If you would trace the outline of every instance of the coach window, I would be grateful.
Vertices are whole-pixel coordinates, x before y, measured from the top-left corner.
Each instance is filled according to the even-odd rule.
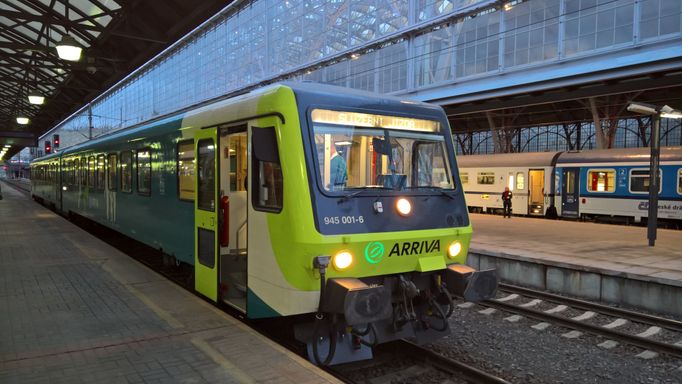
[[[522,172],[518,172],[516,175],[516,188],[517,190],[521,190],[525,189],[525,174]]]
[[[81,158],[80,163],[80,185],[83,186],[87,186],[87,162],[86,158]]]
[[[104,190],[106,174],[105,173],[105,155],[97,155],[96,176],[96,186],[97,190]]]
[[[678,194],[682,194],[682,168],[678,170],[678,179],[677,190]]]
[[[95,178],[96,180],[95,173],[95,168],[96,170],[95,161],[95,157],[91,155],[88,159],[88,185],[91,189],[95,187]]]
[[[67,184],[72,187],[75,183],[74,169],[74,163],[76,163],[72,160],[69,160],[67,164],[68,166],[67,171],[65,172],[67,176]]]
[[[605,170],[589,170],[587,173],[587,190],[590,192],[615,192],[615,176],[616,172],[612,169],[607,169]]]
[[[70,159],[67,163],[67,170],[65,171],[66,177],[66,182],[69,186],[73,186],[75,182],[74,171],[74,161]]]
[[[79,175],[80,169],[80,161],[77,157],[73,162],[73,173],[74,175],[73,180],[74,186],[78,186],[80,183],[80,178],[79,180],[80,174]]]
[[[649,192],[650,184],[649,169],[632,169],[630,172],[630,193],[642,193],[644,194]],[[661,179],[661,173],[659,168],[657,176],[658,176],[659,194],[662,190]]]
[[[488,185],[493,185],[495,181],[495,176],[494,172],[479,172],[477,176],[477,184]]]
[[[468,173],[463,172],[465,173],[460,172],[460,176],[461,184],[468,184],[469,180],[469,178]]]
[[[251,185],[252,189],[252,202],[254,209],[263,211],[278,212],[282,211],[283,189],[283,179],[276,136],[274,128],[254,128],[252,132],[252,146],[253,150],[252,161],[252,181]]]
[[[108,154],[107,171],[107,178],[108,190],[113,191],[117,191],[117,167],[118,163],[116,154]]]
[[[151,196],[151,157],[149,149],[142,149],[137,152],[137,188],[138,194],[147,196]]]
[[[195,196],[194,177],[194,161],[195,157],[194,152],[194,144],[193,140],[189,140],[178,143],[177,150],[177,163],[178,185],[178,196],[180,200],[184,200],[193,201]]]
[[[126,151],[121,153],[121,192],[132,193],[132,151]]]

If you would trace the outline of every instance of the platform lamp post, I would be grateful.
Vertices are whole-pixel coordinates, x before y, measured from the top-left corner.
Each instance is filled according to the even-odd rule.
[[[666,105],[661,107],[643,103],[633,103],[628,104],[627,111],[651,116],[652,120],[652,125],[650,141],[650,155],[649,194],[647,228],[648,246],[654,246],[657,235],[658,193],[660,188],[658,175],[659,171],[660,147],[660,121],[661,117],[678,119],[682,118],[682,111],[676,110]]]

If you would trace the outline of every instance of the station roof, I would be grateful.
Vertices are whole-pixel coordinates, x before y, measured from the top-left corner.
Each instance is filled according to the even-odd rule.
[[[7,159],[24,147],[35,145],[35,139],[183,36],[228,5],[233,0],[205,0],[199,1],[177,0],[152,1],[136,0],[14,0],[0,3],[0,145],[11,144]],[[60,59],[55,48],[65,34],[71,35],[84,48],[81,61],[75,62]],[[37,92],[46,97],[44,105],[30,105],[27,97],[30,92]],[[30,119],[29,125],[19,125],[15,118],[22,115]]]
[[[606,80],[592,81],[576,81],[565,85],[551,85],[535,89],[519,87],[516,91],[503,94],[504,90],[498,90],[501,95],[483,94],[469,100],[433,101],[443,106],[448,115],[453,132],[466,132],[487,131],[491,129],[490,116],[500,129],[512,129],[537,126],[569,124],[594,121],[589,99],[593,98],[602,119],[632,118],[635,114],[627,111],[626,107],[631,102],[647,103],[659,106],[666,105],[682,111],[682,68],[677,67],[670,70],[645,73],[631,76],[621,76]]]

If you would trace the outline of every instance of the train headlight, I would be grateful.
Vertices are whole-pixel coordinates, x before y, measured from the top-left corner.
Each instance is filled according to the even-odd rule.
[[[341,251],[333,256],[332,262],[335,269],[341,271],[346,269],[352,265],[353,261],[353,255],[348,251]]]
[[[397,200],[396,204],[396,208],[399,214],[403,216],[408,216],[411,212],[411,203],[405,198],[401,198]]]
[[[460,242],[458,241],[454,241],[449,245],[448,250],[448,255],[450,258],[454,258],[460,254],[462,250],[462,246]]]

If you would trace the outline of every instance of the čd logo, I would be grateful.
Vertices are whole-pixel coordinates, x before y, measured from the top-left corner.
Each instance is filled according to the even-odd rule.
[[[381,261],[383,257],[385,251],[384,246],[381,242],[369,242],[365,248],[365,258],[370,264],[375,264]]]

